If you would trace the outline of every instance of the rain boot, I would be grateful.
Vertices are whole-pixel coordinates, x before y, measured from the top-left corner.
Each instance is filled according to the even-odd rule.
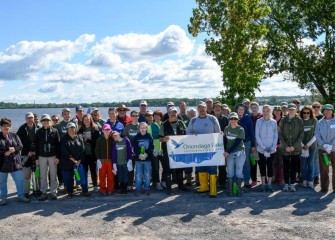
[[[227,188],[226,186],[228,194],[230,197],[233,195],[232,189],[233,185],[233,178],[228,178],[227,181]]]
[[[197,191],[199,193],[201,193],[209,191],[208,176],[208,172],[199,172],[198,175],[199,175],[199,179],[200,185]]]
[[[183,170],[178,169],[177,171],[176,169],[176,175],[178,187],[179,190],[184,191],[189,191],[189,189],[185,187],[184,182],[183,174]]]
[[[217,197],[217,190],[216,186],[217,176],[216,174],[211,174],[210,176],[209,174],[210,186],[210,191],[209,196],[212,197]]]
[[[241,186],[241,185],[243,181],[243,178],[238,178],[237,181],[237,187],[238,191],[237,195],[240,196],[244,195],[243,194],[243,192]]]

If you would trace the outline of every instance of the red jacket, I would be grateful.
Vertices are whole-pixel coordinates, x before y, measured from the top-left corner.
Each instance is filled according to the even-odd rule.
[[[117,120],[123,124],[123,126],[125,126],[129,123],[132,122],[132,118],[130,116],[126,115],[126,117],[122,119],[121,119],[119,115],[117,116]]]

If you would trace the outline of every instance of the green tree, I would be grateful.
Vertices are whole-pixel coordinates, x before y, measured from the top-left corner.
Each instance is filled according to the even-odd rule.
[[[212,56],[220,67],[222,73],[223,89],[220,93],[222,101],[232,106],[239,102],[245,97],[255,99],[255,89],[259,89],[260,83],[262,79],[266,60],[265,56],[266,50],[263,39],[264,35],[268,32],[263,20],[269,14],[270,9],[264,1],[260,0],[197,0],[198,7],[193,9],[193,17],[191,17],[188,31],[195,37],[202,33],[208,34],[205,40],[206,51],[208,55]]]
[[[333,103],[335,92],[335,0],[315,0],[311,1],[291,0],[267,0],[268,4],[272,10],[267,20],[269,31],[266,37],[268,44],[268,65],[267,67],[269,76],[280,73],[286,73],[284,78],[298,83],[299,87],[312,90],[312,94],[320,93],[324,102]]]

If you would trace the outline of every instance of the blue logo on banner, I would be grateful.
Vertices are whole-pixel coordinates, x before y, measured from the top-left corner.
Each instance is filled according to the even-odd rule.
[[[212,157],[217,153],[215,152],[207,152],[205,153],[200,153],[182,154],[170,154],[169,157],[170,157],[176,162],[181,162],[186,164],[195,163],[202,163],[203,161],[207,161],[212,159]]]
[[[174,148],[177,149],[184,144],[184,142],[180,143],[179,143],[176,141],[172,139],[171,140],[172,144],[176,147]]]

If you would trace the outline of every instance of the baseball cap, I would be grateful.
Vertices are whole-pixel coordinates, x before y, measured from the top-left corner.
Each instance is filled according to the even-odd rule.
[[[70,112],[72,111],[68,108],[64,108],[62,111],[62,114],[67,111]]]
[[[207,98],[206,100],[206,104],[208,102],[212,102],[213,104],[213,99],[209,98]]]
[[[66,125],[66,129],[74,127],[75,129],[76,125],[72,122],[70,122]]]
[[[145,114],[146,115],[153,115],[153,111],[151,110],[147,110]]]
[[[225,109],[229,109],[228,105],[226,104],[222,104],[222,108]]]
[[[109,124],[104,124],[102,128],[102,130],[111,130],[111,128]]]
[[[201,101],[197,103],[199,104],[197,105],[198,107],[201,106],[207,106],[205,102]]]
[[[85,109],[80,105],[78,106],[76,106],[76,111],[83,110]]]
[[[51,120],[51,118],[49,114],[42,114],[41,119],[41,121],[48,120],[52,121]]]
[[[244,99],[243,99],[242,103],[245,104],[243,103],[249,102],[250,104],[250,99],[246,98]]]
[[[147,102],[144,100],[143,99],[140,103],[140,105],[147,105]]]
[[[99,109],[95,107],[93,107],[92,109],[91,107],[91,112],[98,111],[99,111]]]
[[[294,103],[290,103],[289,105],[288,103],[288,109],[296,109],[297,107]]]
[[[34,117],[34,114],[31,112],[27,112],[25,116],[26,119],[30,117]]]
[[[332,110],[334,113],[334,106],[331,104],[326,104],[322,107],[322,111],[327,110]]]
[[[281,107],[288,107],[288,103],[286,102],[282,102],[281,105]]]
[[[301,103],[299,99],[295,99],[294,98],[293,103],[298,104],[300,104]]]
[[[239,119],[238,114],[235,112],[231,112],[228,116],[229,119],[233,119],[234,118]]]
[[[173,112],[173,111],[177,112],[177,108],[175,107],[171,107],[169,110],[169,112]]]
[[[168,101],[167,106],[175,106],[173,102],[169,102]]]

